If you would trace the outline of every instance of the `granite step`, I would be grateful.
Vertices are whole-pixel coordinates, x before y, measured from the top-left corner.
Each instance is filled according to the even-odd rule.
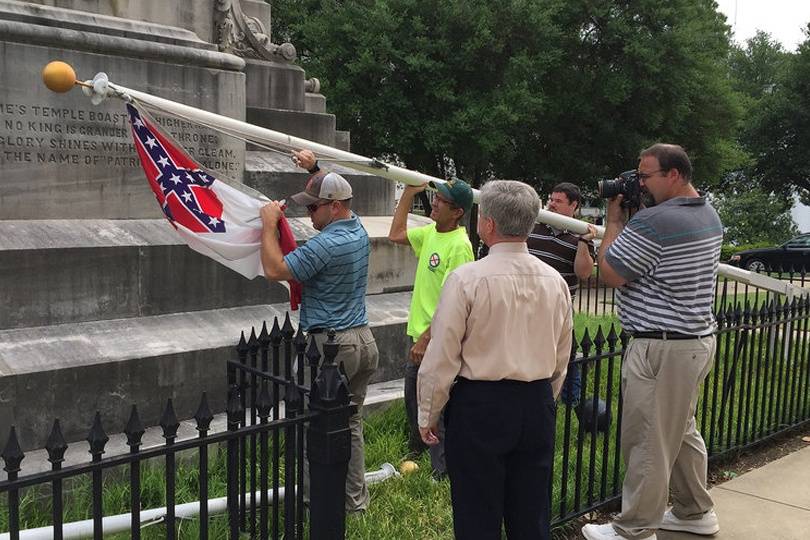
[[[305,72],[301,67],[293,63],[250,59],[245,59],[245,98],[247,107],[269,107],[293,111],[304,111],[306,103],[305,92]]]
[[[283,199],[303,190],[309,174],[292,163],[289,153],[283,152],[255,151],[246,151],[245,163],[244,183],[273,199]],[[360,216],[392,216],[395,204],[395,184],[387,179],[354,170],[322,159],[320,165],[344,176],[353,187],[352,209]],[[292,204],[288,208],[288,216],[306,216],[305,208]]]
[[[213,412],[224,411],[226,361],[235,357],[235,346],[241,332],[285,316],[289,306],[285,303],[231,308],[4,330],[0,331],[0,441],[4,441],[11,426],[16,424],[21,443],[25,449],[43,447],[54,417],[60,417],[66,440],[79,440],[86,436],[87,422],[98,409],[109,426],[108,432],[122,431],[132,403],[137,403],[145,425],[156,424],[168,398],[173,398],[179,419],[192,417],[202,391],[207,391]],[[401,377],[402,357],[410,342],[405,330],[410,302],[410,292],[371,295],[367,297],[369,321],[380,351],[380,366],[372,382],[390,381]],[[291,319],[297,327],[297,312],[291,312]]]
[[[245,122],[298,137],[329,146],[335,146],[336,119],[334,114],[264,107],[255,107],[247,106]]]
[[[164,219],[149,220],[38,220],[0,221],[0,304],[15,308],[0,310],[0,329],[61,324],[253,305],[282,303],[288,301],[288,292],[284,285],[270,282],[260,277],[250,280],[188,248]],[[365,217],[363,221],[371,238],[371,254],[368,285],[370,294],[410,288],[415,270],[415,259],[408,248],[392,244],[386,239],[391,217]],[[297,240],[302,243],[316,233],[308,218],[292,218],[290,222]],[[413,224],[424,223],[425,219],[413,216]]]

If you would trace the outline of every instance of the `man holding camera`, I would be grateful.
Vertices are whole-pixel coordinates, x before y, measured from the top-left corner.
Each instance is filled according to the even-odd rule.
[[[717,213],[698,193],[691,183],[692,167],[686,152],[679,145],[657,144],[642,151],[636,177],[624,181],[635,182],[655,200],[655,206],[640,210],[628,222],[621,194],[609,200],[606,229],[598,259],[604,283],[617,288],[619,314],[623,327],[632,335],[622,363],[622,410],[621,447],[626,467],[622,498],[622,511],[611,524],[584,526],[582,532],[587,540],[656,538],[656,528],[711,536],[720,529],[706,485],[707,451],[694,419],[699,386],[712,366],[715,344],[712,304],[723,232]],[[667,510],[670,488],[673,506]]]

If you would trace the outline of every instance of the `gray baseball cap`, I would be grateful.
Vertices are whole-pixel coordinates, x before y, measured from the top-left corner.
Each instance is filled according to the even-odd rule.
[[[336,173],[332,172],[319,171],[309,177],[304,191],[295,194],[290,197],[296,203],[303,206],[316,203],[320,200],[336,200],[340,201],[350,199],[353,197],[351,185],[343,177]]]

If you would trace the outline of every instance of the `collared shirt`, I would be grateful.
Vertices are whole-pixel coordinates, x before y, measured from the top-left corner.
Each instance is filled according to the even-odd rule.
[[[319,234],[311,238],[303,245],[285,256],[284,260],[293,277],[303,285],[303,290],[300,322],[304,329],[320,328],[342,330],[368,324],[365,300],[370,250],[368,235],[357,215],[353,213],[350,218],[335,221],[326,226]]]
[[[572,306],[567,285],[558,272],[529,253],[525,243],[502,242],[492,246],[486,258],[458,267],[446,280],[431,326],[431,339],[419,370],[418,383],[419,427],[428,427],[434,425],[448,400],[451,386],[458,376],[473,380],[497,381],[502,380],[532,381],[550,378],[555,396],[559,394],[566,372],[571,349],[572,329]]]
[[[677,197],[636,213],[606,252],[606,261],[627,283],[616,291],[622,327],[631,332],[668,331],[701,336],[714,330],[715,324],[712,310],[715,285],[723,236],[722,224],[715,210],[701,197]]]
[[[565,229],[558,229],[543,223],[537,223],[528,237],[527,242],[529,253],[537,257],[557,270],[566,281],[572,298],[576,295],[579,287],[579,279],[575,272],[575,263],[580,236]],[[483,243],[479,246],[478,257],[482,258],[486,256],[489,248]],[[595,251],[593,241],[586,241],[591,258],[595,260]]]
[[[529,253],[537,257],[557,270],[566,281],[572,297],[576,295],[579,285],[579,279],[575,272],[575,263],[580,236],[565,230],[557,229],[543,223],[537,223],[528,238],[527,242]],[[594,257],[593,241],[587,241],[588,251],[592,258]]]

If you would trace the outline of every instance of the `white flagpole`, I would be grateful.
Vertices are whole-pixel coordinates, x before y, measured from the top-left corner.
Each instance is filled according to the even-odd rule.
[[[164,111],[204,125],[212,126],[247,140],[292,148],[308,149],[317,154],[329,156],[332,161],[356,170],[411,185],[420,185],[427,182],[444,183],[442,179],[314,142],[178,103],[125,87],[108,81],[106,74],[98,73],[94,79],[79,84],[95,104],[110,96],[118,97],[126,100],[132,99],[158,110]],[[721,263],[718,270],[720,274],[737,281],[791,297],[808,294],[806,290],[781,280]],[[580,234],[588,233],[587,222],[540,209],[537,221]],[[605,228],[597,226],[597,237],[602,238]],[[474,201],[479,202],[479,191],[474,189]]]
[[[154,109],[166,111],[189,120],[205,125],[211,125],[248,140],[286,147],[308,149],[319,155],[329,156],[330,161],[361,171],[409,185],[420,185],[427,182],[432,182],[437,184],[446,183],[444,179],[421,173],[304,139],[175,102],[106,81],[106,87],[87,80],[88,85],[100,88],[101,92],[96,91],[86,92],[92,95],[114,96],[126,99],[131,98]],[[567,229],[580,234],[588,233],[587,223],[582,221],[541,209],[537,220],[562,229]],[[475,203],[479,201],[479,190],[473,189]],[[599,238],[604,234],[604,227],[597,227]]]

